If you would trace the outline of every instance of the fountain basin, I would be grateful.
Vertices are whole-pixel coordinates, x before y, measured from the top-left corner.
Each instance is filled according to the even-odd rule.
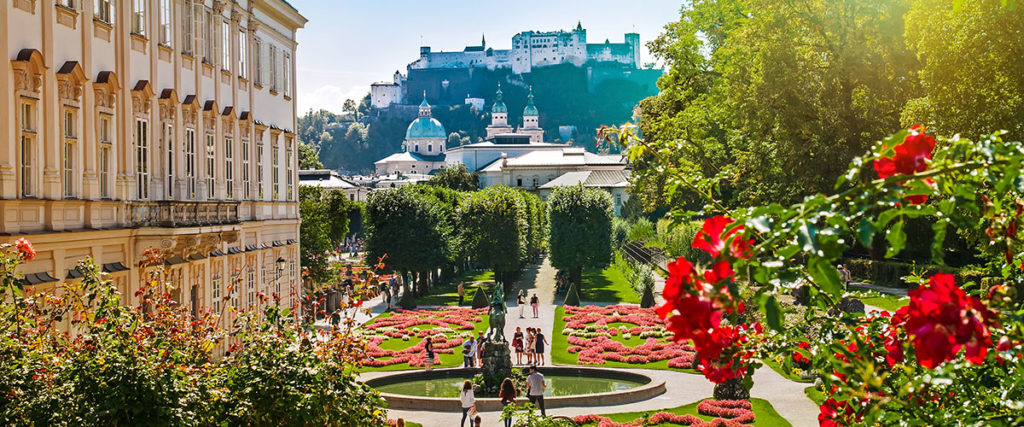
[[[539,372],[543,374],[548,385],[545,395],[545,408],[614,405],[641,401],[665,393],[665,381],[658,381],[646,375],[625,371],[597,368],[568,366],[562,367],[539,367]],[[410,372],[390,373],[365,380],[367,385],[381,390],[381,395],[391,409],[411,409],[458,412],[462,410],[458,397],[458,384],[478,373],[477,369],[453,368]],[[477,398],[478,411],[494,411],[501,410],[500,398]],[[519,403],[528,401],[526,396],[520,396]]]

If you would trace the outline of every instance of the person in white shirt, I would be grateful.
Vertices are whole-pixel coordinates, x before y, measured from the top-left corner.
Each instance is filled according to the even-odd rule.
[[[543,397],[545,387],[544,376],[538,372],[536,366],[531,366],[530,369],[531,374],[527,378],[527,396],[531,403],[534,403],[541,411],[542,416],[546,416]]]
[[[476,344],[471,334],[463,344],[464,366],[466,368],[470,368],[475,366],[474,361],[475,356],[476,352]]]
[[[460,393],[460,397],[462,412],[462,420],[460,423],[460,427],[464,427],[470,412],[475,407],[475,400],[473,388],[471,381],[466,380],[463,385]]]

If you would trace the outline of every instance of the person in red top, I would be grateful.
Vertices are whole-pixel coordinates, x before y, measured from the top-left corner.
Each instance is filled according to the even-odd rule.
[[[501,383],[499,396],[501,399],[502,408],[511,404],[515,405],[515,400],[517,396],[515,386],[510,378],[505,378],[503,382]],[[512,427],[512,418],[510,417],[504,419],[504,427]]]

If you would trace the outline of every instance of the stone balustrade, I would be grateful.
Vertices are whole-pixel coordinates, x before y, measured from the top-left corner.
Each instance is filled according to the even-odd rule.
[[[234,224],[239,223],[239,208],[240,202],[234,201],[137,201],[129,203],[129,225],[133,227],[183,227]]]

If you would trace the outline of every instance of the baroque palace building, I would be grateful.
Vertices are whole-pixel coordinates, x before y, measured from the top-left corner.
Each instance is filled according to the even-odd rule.
[[[0,141],[0,243],[27,237],[36,246],[37,258],[18,267],[29,289],[42,290],[81,277],[75,265],[90,256],[117,286],[125,303],[134,304],[143,274],[140,264],[143,252],[154,248],[162,253],[173,297],[197,314],[208,311],[223,312],[228,304],[240,309],[256,301],[258,292],[280,294],[283,304],[296,305],[301,294],[298,236],[299,232],[295,84],[295,33],[307,20],[284,0],[11,0],[0,13],[0,44],[10,60],[0,76]]]

